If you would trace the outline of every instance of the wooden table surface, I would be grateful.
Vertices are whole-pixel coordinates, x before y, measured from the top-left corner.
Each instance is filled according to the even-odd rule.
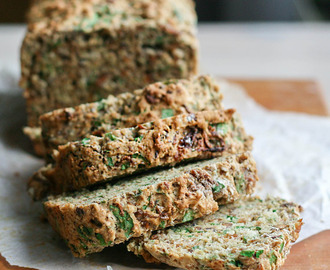
[[[240,84],[246,89],[247,93],[259,103],[269,109],[273,110],[302,112],[317,115],[327,116],[328,112],[324,101],[322,91],[317,82],[310,80],[251,80],[237,79],[231,78],[230,81]],[[294,245],[288,258],[281,270],[326,270],[330,269],[330,230],[322,232]],[[0,253],[0,270],[14,270],[33,269],[10,265]]]

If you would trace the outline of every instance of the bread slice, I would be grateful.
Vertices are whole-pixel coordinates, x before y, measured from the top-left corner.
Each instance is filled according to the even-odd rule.
[[[79,190],[85,187],[115,179],[121,176],[126,176],[149,169],[164,166],[173,165],[190,160],[206,159],[232,153],[239,153],[251,149],[252,138],[246,135],[238,116],[233,116],[235,110],[198,112],[194,114],[184,114],[139,125],[133,128],[115,130],[102,137],[91,136],[78,142],[72,142],[59,147],[55,157],[56,163],[36,174],[29,181],[29,191],[33,198],[37,199],[49,193],[54,194],[59,194],[66,191]],[[46,185],[44,179],[48,179],[50,184]]]
[[[160,118],[164,118],[184,113],[190,113],[207,110],[217,110],[222,109],[222,95],[216,82],[208,76],[198,76],[187,80],[183,79],[179,80],[169,80],[148,85],[143,89],[136,90],[132,93],[124,93],[117,96],[110,95],[108,98],[94,103],[83,104],[72,108],[59,109],[43,115],[40,118],[43,141],[48,155],[60,145],[66,144],[67,142],[80,140],[91,135],[100,136],[115,129],[131,127]]]
[[[74,255],[81,257],[94,252],[98,252],[106,247],[121,243],[132,237],[138,237],[155,230],[191,220],[215,212],[218,208],[218,204],[230,203],[247,194],[251,194],[258,179],[254,160],[249,153],[244,153],[195,163],[154,173],[150,173],[133,179],[129,179],[121,182],[91,191],[83,191],[64,196],[52,197],[43,204],[49,222],[56,231],[64,238]]]
[[[156,232],[150,236],[131,240],[128,249],[138,255],[142,255],[147,262],[160,262],[188,270],[198,269],[278,269],[283,263],[289,252],[291,243],[297,240],[302,224],[302,220],[299,215],[302,209],[296,204],[287,202],[282,199],[269,197],[263,201],[257,197],[252,198],[245,198],[234,203],[223,206],[215,213],[191,222]]]

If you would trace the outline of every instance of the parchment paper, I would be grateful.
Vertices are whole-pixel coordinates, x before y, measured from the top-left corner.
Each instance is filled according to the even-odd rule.
[[[133,269],[167,269],[166,266],[156,266],[144,264],[143,260],[126,251],[124,244],[114,248],[107,248],[102,253],[93,255],[85,259],[78,259],[74,258],[61,240],[52,230],[48,224],[40,219],[41,209],[40,204],[31,202],[26,192],[26,183],[29,176],[43,164],[42,160],[35,157],[27,139],[22,133],[21,129],[25,124],[25,114],[24,101],[21,95],[21,91],[17,88],[16,76],[2,72],[0,76],[0,119],[0,252],[11,264],[42,269],[105,269],[109,266],[116,270]],[[227,108],[234,107],[242,115],[247,131],[255,137],[253,153],[258,165],[260,180],[257,190],[258,195],[264,196],[269,193],[300,203],[305,209],[303,216],[305,224],[302,229],[299,241],[322,230],[330,228],[330,119],[325,117],[318,117],[300,114],[289,113],[269,112],[255,103],[237,86],[221,81],[221,88],[225,95],[225,104]]]

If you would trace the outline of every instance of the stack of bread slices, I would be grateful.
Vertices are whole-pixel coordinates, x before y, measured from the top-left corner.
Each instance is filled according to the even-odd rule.
[[[43,139],[48,164],[33,175],[28,184],[28,191],[34,200],[42,200],[47,218],[52,227],[59,233],[75,256],[83,257],[123,242],[127,243],[128,250],[140,255],[148,262],[159,262],[186,269],[277,269],[283,264],[293,242],[297,239],[302,223],[300,216],[301,206],[270,196],[263,200],[252,195],[258,180],[256,165],[250,152],[252,148],[252,137],[246,134],[239,116],[234,109],[223,109],[222,94],[216,82],[208,76],[197,76],[189,79],[175,79],[151,84],[140,90],[109,97],[100,101],[56,110],[42,115],[40,119]]]

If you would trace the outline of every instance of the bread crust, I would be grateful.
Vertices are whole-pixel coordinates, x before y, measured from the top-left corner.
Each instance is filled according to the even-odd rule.
[[[138,237],[142,235],[147,235],[152,231],[184,222],[215,212],[220,204],[231,203],[241,197],[252,193],[258,178],[254,161],[249,152],[200,162],[154,173],[144,175],[140,177],[122,181],[114,185],[92,191],[84,191],[64,196],[51,197],[43,204],[49,223],[64,239],[75,256],[83,257],[91,253],[100,251],[107,246],[121,243],[132,237]],[[245,183],[242,188],[239,183],[241,177],[245,178]]]

